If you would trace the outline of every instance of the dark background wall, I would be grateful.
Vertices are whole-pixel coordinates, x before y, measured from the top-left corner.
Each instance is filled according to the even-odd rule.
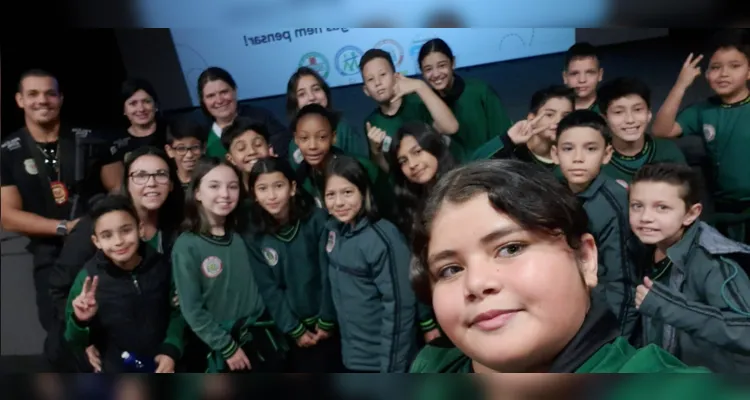
[[[13,99],[19,74],[29,67],[47,68],[58,75],[66,95],[64,110],[65,117],[98,125],[122,124],[122,109],[118,94],[119,85],[129,70],[156,78],[155,85],[166,106],[177,109],[190,104],[175,59],[170,63],[164,53],[170,51],[167,30],[161,30],[151,33],[132,33],[130,38],[110,29],[100,30],[59,31],[42,35],[3,36],[2,51],[2,132],[9,132],[18,128],[23,121]],[[700,39],[706,36],[706,31],[671,30],[668,37],[607,46],[601,49],[605,79],[623,75],[639,76],[652,86],[654,110],[660,105],[671,87],[688,52],[699,50]],[[44,335],[36,319],[30,257],[23,249],[26,239],[2,241],[1,296],[0,307],[1,323],[1,355],[40,354]],[[525,115],[531,93],[542,86],[561,82],[562,54],[555,54],[470,68],[459,71],[463,75],[485,80],[497,90],[513,118],[518,119]],[[362,93],[361,86],[333,89],[333,102],[352,121],[362,120],[375,105]],[[275,97],[250,101],[250,103],[270,109],[283,121],[283,98]],[[687,102],[708,96],[709,90],[704,80],[699,80],[687,95]],[[580,30],[581,39],[602,38],[603,32],[595,30]],[[11,235],[1,232],[0,237],[5,238]],[[132,35],[141,36],[134,43]],[[643,37],[634,33],[633,39]]]

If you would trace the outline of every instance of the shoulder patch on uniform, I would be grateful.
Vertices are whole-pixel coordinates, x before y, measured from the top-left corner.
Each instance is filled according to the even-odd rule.
[[[19,137],[15,137],[3,143],[2,143],[1,147],[6,150],[11,151],[19,149],[21,146],[20,139]]]
[[[300,164],[301,164],[304,159],[304,157],[302,154],[300,149],[299,148],[293,152],[293,159],[295,163]]]
[[[627,190],[629,190],[629,186],[627,182],[623,180],[619,179],[616,179],[616,182],[622,186]]]
[[[714,126],[709,124],[704,124],[703,126],[703,130],[704,136],[706,141],[709,142],[713,141],[716,135],[716,130]]]
[[[24,160],[24,166],[27,173],[31,175],[37,175],[38,173],[38,169],[35,160],[31,158],[27,158],[29,159]]]
[[[214,278],[218,276],[223,270],[223,266],[221,261],[218,257],[214,256],[210,256],[202,261],[201,267],[203,274],[208,278]]]
[[[279,260],[278,254],[273,248],[267,247],[262,250],[263,255],[267,262],[270,267],[276,266]]]
[[[326,251],[330,254],[335,246],[336,238],[336,233],[333,231],[329,231],[328,240],[326,246]]]
[[[74,132],[75,136],[81,138],[86,138],[91,132],[91,130],[89,129],[78,128],[74,128],[73,127],[72,132]]]

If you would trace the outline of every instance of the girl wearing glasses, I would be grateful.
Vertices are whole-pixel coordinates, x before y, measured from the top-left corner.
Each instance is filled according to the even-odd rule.
[[[124,166],[125,175],[123,179],[122,194],[129,198],[135,209],[141,222],[141,239],[162,254],[170,254],[172,245],[178,233],[179,223],[182,217],[183,191],[174,189],[174,185],[179,181],[172,163],[163,150],[154,147],[146,146],[133,151]],[[83,217],[68,236],[50,277],[51,293],[56,306],[57,316],[62,322],[68,293],[81,267],[96,254],[96,248],[91,241],[90,237],[93,231],[93,223],[89,217]],[[72,354],[59,354],[64,368],[70,368],[76,371],[84,371],[97,370],[101,367],[96,350],[91,347],[87,351],[87,356]]]

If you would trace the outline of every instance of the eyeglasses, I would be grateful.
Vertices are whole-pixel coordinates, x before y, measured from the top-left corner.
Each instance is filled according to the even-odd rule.
[[[159,171],[155,173],[140,172],[136,172],[130,173],[129,177],[133,183],[139,185],[143,185],[147,184],[149,180],[153,177],[156,183],[164,185],[170,183],[170,174],[166,171]]]
[[[177,152],[176,153],[180,155],[184,155],[189,151],[194,154],[200,154],[202,151],[202,146],[200,145],[194,145],[189,147],[185,146],[172,147],[172,149]]]

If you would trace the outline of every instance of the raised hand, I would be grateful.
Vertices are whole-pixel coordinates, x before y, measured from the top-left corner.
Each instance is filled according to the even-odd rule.
[[[403,97],[407,95],[415,92],[423,85],[425,85],[424,81],[417,79],[405,77],[397,72],[394,76],[394,95],[391,101],[391,103],[395,102],[399,100]]]
[[[695,58],[693,53],[690,53],[684,63],[678,77],[677,81],[677,85],[681,86],[683,89],[687,89],[702,72],[699,63],[703,59],[703,55],[699,55]]]
[[[90,277],[86,277],[83,286],[81,293],[73,300],[73,310],[76,318],[80,321],[85,322],[90,320],[97,314],[98,306],[95,297],[96,291],[98,284],[98,276],[94,276],[93,279]]]
[[[370,141],[370,147],[377,153],[383,150],[382,146],[387,136],[385,131],[377,127],[371,125],[369,121],[366,124],[368,141]]]
[[[527,143],[529,139],[535,135],[544,131],[548,128],[548,126],[539,124],[540,121],[544,114],[540,113],[531,120],[525,119],[514,124],[508,131],[508,135],[512,142],[517,145]]]

